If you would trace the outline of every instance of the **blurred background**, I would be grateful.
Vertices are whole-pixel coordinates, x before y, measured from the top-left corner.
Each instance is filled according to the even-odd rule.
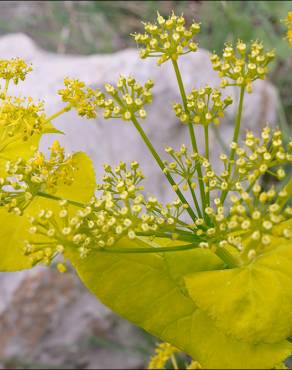
[[[95,63],[100,69],[99,56],[90,59],[91,55],[109,54],[135,47],[129,34],[141,30],[141,21],[155,20],[157,10],[166,17],[173,9],[176,13],[183,13],[188,21],[194,20],[201,22],[202,30],[198,37],[200,47],[212,51],[220,52],[225,41],[236,41],[238,37],[245,41],[258,39],[263,41],[266,48],[276,50],[277,58],[273,65],[269,77],[270,85],[263,85],[258,94],[261,98],[259,117],[265,109],[272,111],[267,115],[280,125],[288,138],[292,117],[292,97],[290,91],[292,80],[292,55],[285,37],[286,28],[282,21],[292,9],[290,1],[0,1],[0,56],[11,52],[10,45],[12,39],[15,50],[22,45],[23,52],[31,46],[33,53],[42,55],[42,61],[52,60],[51,66],[64,65],[60,75],[67,73],[66,64],[73,70],[83,63],[86,70],[86,64]],[[92,297],[81,285],[73,273],[61,275],[53,270],[48,273],[46,269],[38,268],[32,272],[22,272],[14,274],[0,274],[0,367],[9,369],[24,368],[28,369],[129,368],[144,368],[153,349],[156,339],[115,316]],[[44,71],[36,65],[37,78],[48,76],[42,98],[50,96],[50,73],[54,74],[53,69]],[[28,91],[41,89],[42,81],[32,80]],[[20,35],[10,36],[17,33],[28,36],[37,45],[37,49]],[[117,71],[125,60],[121,57],[117,57]],[[253,110],[250,117],[252,123]]]

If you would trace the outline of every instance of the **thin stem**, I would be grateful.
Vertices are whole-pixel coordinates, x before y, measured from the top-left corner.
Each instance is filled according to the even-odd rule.
[[[10,80],[8,79],[6,79],[5,82],[4,92],[6,96],[8,89]]]
[[[198,249],[200,245],[196,244],[188,244],[184,245],[170,247],[156,247],[142,248],[144,247],[138,248],[117,248],[113,247],[111,248],[99,249],[99,252],[106,253],[130,254],[137,254],[142,253],[140,254],[151,253],[162,253],[177,252],[189,250]],[[224,248],[217,248],[215,254],[225,263],[228,268],[235,268],[240,266],[240,263],[237,258],[236,258]]]
[[[116,247],[102,249],[98,250],[101,252],[110,253],[122,253],[126,254],[137,253],[151,253],[172,252],[177,252],[186,250],[190,250],[199,248],[200,247],[196,244],[189,244],[185,245],[170,247],[163,247],[135,248],[114,248]]]
[[[38,196],[49,199],[53,200],[58,201],[66,200],[69,204],[82,208],[85,208],[87,205],[83,203],[78,202],[71,200],[65,199],[51,194],[43,192],[38,192],[37,195]]]
[[[245,91],[245,87],[243,85],[240,90],[240,95],[237,113],[234,132],[233,138],[233,142],[237,144],[238,140],[240,129],[242,115],[243,105],[244,95]],[[232,169],[233,167],[236,150],[236,148],[232,148],[230,152],[229,160],[228,165],[228,177],[226,181],[228,182],[231,176]],[[224,200],[225,200],[229,190],[228,189],[224,191],[223,191],[221,195],[221,201],[223,205]]]
[[[209,126],[207,123],[205,126],[204,124],[205,148],[205,156],[209,162]],[[206,191],[206,198],[207,206],[210,206],[210,195],[209,188],[207,193]],[[209,180],[207,183],[208,189],[209,187]]]
[[[178,65],[177,61],[172,59],[172,63],[175,71],[176,76],[184,107],[185,111],[188,111],[187,103],[187,99],[180,71]],[[205,208],[206,204],[204,186],[202,173],[201,166],[199,162],[196,162],[196,169],[198,174],[200,191],[202,203],[203,212],[205,215]],[[189,120],[188,125],[189,130],[193,151],[198,154],[198,148],[194,130],[193,125]]]
[[[171,355],[171,360],[174,370],[179,370],[178,364],[177,363],[176,358],[174,354]]]
[[[188,180],[188,183],[191,193],[196,209],[199,217],[202,218],[202,214],[197,200],[195,192],[193,188],[190,180]]]
[[[164,164],[159,155],[148,138],[146,134],[137,120],[135,116],[132,116],[132,121],[135,127],[141,136],[144,142],[153,156],[159,166],[169,182],[172,186],[182,203],[187,205],[188,207],[189,208],[185,208],[194,222],[197,218],[194,212],[190,206],[180,190],[179,189],[176,183],[172,177],[169,173],[165,171],[166,169],[165,165]]]
[[[224,261],[229,268],[235,268],[240,266],[241,265],[240,261],[227,250],[225,248],[219,247],[216,250],[215,254],[223,261]]]
[[[46,119],[45,123],[49,123],[50,122],[54,119],[66,112],[67,112],[71,109],[71,105],[70,104],[66,106],[59,111],[52,115]]]

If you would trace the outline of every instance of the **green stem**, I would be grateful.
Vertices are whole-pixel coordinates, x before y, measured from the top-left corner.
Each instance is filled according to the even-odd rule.
[[[194,212],[190,206],[175,182],[170,174],[166,172],[166,168],[163,162],[150,141],[141,126],[137,120],[135,116],[132,116],[132,121],[135,127],[141,136],[144,142],[153,156],[159,166],[169,182],[172,186],[182,203],[187,205],[189,207],[186,209],[193,221],[195,221],[197,218]]]
[[[41,197],[57,201],[60,201],[65,200],[70,204],[81,208],[85,208],[87,205],[83,203],[78,202],[71,200],[66,199],[50,194],[43,192],[38,192],[36,195]]]
[[[177,252],[196,249],[199,248],[199,244],[188,244],[184,245],[170,247],[156,247],[142,248],[144,247],[138,248],[117,248],[113,247],[113,248],[100,249],[99,252],[106,253],[132,254],[156,253],[173,252]],[[235,268],[240,266],[240,262],[231,254],[227,250],[223,248],[217,248],[215,254],[226,264],[228,268]]]
[[[172,63],[175,71],[176,76],[184,107],[185,111],[188,111],[187,103],[187,99],[180,71],[178,65],[177,61],[172,59]],[[198,175],[200,192],[201,196],[203,212],[204,216],[205,214],[206,201],[205,197],[204,184],[202,178],[203,178],[202,173],[201,166],[199,162],[196,162],[196,168]],[[189,130],[193,151],[198,154],[198,148],[194,130],[193,125],[189,120],[188,125]]]
[[[205,156],[209,162],[209,125],[207,124],[205,125],[204,125],[205,143]],[[207,193],[206,191],[206,198],[207,206],[210,206],[210,195],[209,188]],[[208,189],[209,187],[209,180],[207,183]]]
[[[186,244],[188,245],[184,245],[172,247],[164,247],[134,248],[114,248],[116,247],[110,248],[102,249],[98,250],[101,252],[110,253],[123,253],[127,254],[136,253],[151,253],[172,252],[177,252],[185,250],[190,250],[199,248],[199,246],[195,244]]]
[[[202,214],[197,200],[195,192],[193,188],[190,180],[188,180],[188,183],[191,193],[196,209],[199,217],[202,218]]]
[[[5,83],[4,92],[6,96],[8,89],[10,80],[8,78],[6,81],[5,79]]]
[[[241,264],[239,260],[235,257],[227,250],[225,248],[219,247],[218,247],[215,253],[222,261],[224,261],[229,268],[235,268],[240,266]]]
[[[52,115],[46,119],[45,123],[49,123],[50,122],[54,119],[66,112],[67,112],[71,109],[71,105],[70,104],[66,106],[59,111]]]
[[[244,95],[245,91],[245,87],[243,85],[240,90],[240,95],[237,113],[234,132],[233,138],[233,142],[237,144],[238,140],[240,129],[242,115],[243,105]],[[236,150],[234,147],[230,152],[229,160],[228,165],[228,175],[227,182],[228,182],[231,176],[232,169],[233,167]],[[221,201],[223,205],[229,190],[228,189],[224,191],[223,191],[221,195]]]
[[[179,370],[178,363],[177,362],[174,354],[171,355],[171,360],[174,370]]]

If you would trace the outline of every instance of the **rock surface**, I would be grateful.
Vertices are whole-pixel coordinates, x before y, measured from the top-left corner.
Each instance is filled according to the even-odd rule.
[[[119,319],[103,306],[82,287],[77,277],[71,273],[62,275],[51,269],[38,268],[31,271],[0,274],[0,360],[4,367],[25,367],[25,364],[35,363],[73,368],[138,368],[143,366],[143,355],[132,351],[128,353],[101,345],[109,340],[115,342],[119,348],[135,347],[139,343],[144,343],[139,333],[129,324]],[[69,76],[81,79],[93,87],[99,87],[106,82],[115,82],[120,73],[134,75],[141,83],[151,77],[155,82],[154,95],[154,103],[148,110],[148,120],[142,124],[161,153],[166,144],[177,147],[183,142],[187,142],[187,128],[178,123],[170,107],[172,102],[180,100],[175,78],[170,63],[157,68],[154,60],[141,61],[138,57],[137,51],[133,49],[126,50],[110,55],[77,56],[52,54],[38,48],[31,39],[22,34],[12,34],[0,38],[0,58],[21,57],[33,63],[34,71],[20,87],[23,95],[45,99],[48,113],[53,113],[63,106],[56,92],[63,84],[63,77]],[[149,192],[158,196],[162,200],[170,197],[170,192],[152,158],[147,154],[143,144],[131,125],[115,121],[103,121],[100,117],[95,121],[84,120],[71,112],[55,121],[56,126],[67,134],[58,138],[68,151],[84,150],[91,156],[100,176],[103,161],[115,164],[122,160],[139,160],[146,175],[151,179],[146,186]],[[246,96],[243,123],[244,128],[258,129],[268,122],[275,123],[277,103],[275,89],[266,81],[259,81],[255,84],[254,93]],[[219,80],[216,73],[212,70],[207,51],[200,49],[197,53],[183,57],[180,64],[187,91],[194,87],[199,87],[207,83],[213,86],[218,86]],[[229,142],[232,131],[232,119],[234,115],[233,105],[229,110],[224,123],[220,127],[221,136]],[[216,139],[212,133],[211,138],[213,158],[217,158],[219,150]],[[46,149],[55,137],[53,135],[42,140],[42,149]],[[235,90],[231,88],[226,92],[235,96]],[[199,131],[198,140],[201,145],[202,137]]]
[[[4,368],[29,368],[33,365],[39,364],[43,368],[60,368],[113,369],[122,368],[133,369],[142,368],[145,356],[138,346],[140,342],[141,349],[145,345],[145,338],[137,329],[114,315],[84,288],[75,274],[70,272],[62,275],[56,269],[39,267],[29,271],[0,274],[0,362]]]

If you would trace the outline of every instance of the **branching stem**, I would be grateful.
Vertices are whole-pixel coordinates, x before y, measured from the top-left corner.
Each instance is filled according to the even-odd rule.
[[[182,100],[185,111],[188,111],[187,103],[187,99],[185,90],[180,71],[178,65],[177,61],[172,59],[172,63],[174,68],[178,84],[181,95]],[[205,195],[204,184],[202,178],[203,178],[202,173],[201,166],[199,162],[196,162],[196,168],[198,175],[199,181],[200,195],[201,193],[202,206],[203,214],[205,215],[206,200]],[[195,135],[193,124],[192,124],[189,120],[188,125],[193,151],[198,154],[198,148]]]

